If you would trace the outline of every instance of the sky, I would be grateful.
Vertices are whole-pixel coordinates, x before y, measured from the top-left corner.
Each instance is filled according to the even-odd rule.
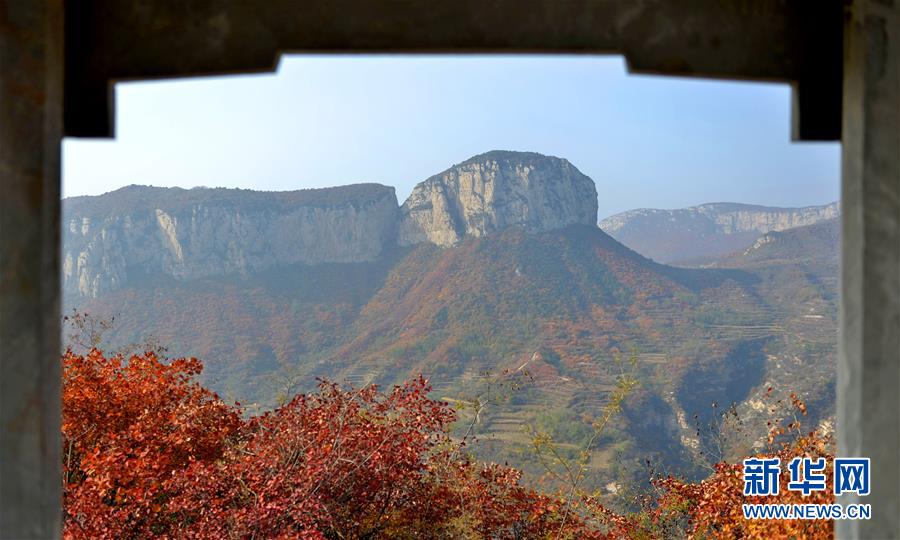
[[[201,78],[116,84],[116,139],[65,139],[63,153],[63,196],[97,195],[128,185],[234,187],[274,191],[374,182],[395,186],[401,204],[416,183],[472,156],[494,149],[530,151],[566,158],[597,183],[600,218],[634,208],[678,208],[709,202],[737,202],[778,206],[803,206],[829,203],[839,198],[840,151],[837,143],[790,142],[790,91],[788,85],[629,75],[620,56],[383,56],[284,56],[275,74]]]

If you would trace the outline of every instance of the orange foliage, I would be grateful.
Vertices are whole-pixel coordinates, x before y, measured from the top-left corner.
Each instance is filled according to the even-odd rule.
[[[206,538],[447,537],[546,537],[561,531],[564,537],[602,537],[574,516],[560,517],[561,502],[519,485],[519,472],[506,466],[473,464],[450,439],[446,430],[456,416],[447,404],[426,398],[429,387],[421,377],[383,394],[373,386],[355,390],[324,382],[317,393],[298,396],[285,406],[260,416],[243,420],[237,405],[229,405],[191,380],[202,368],[196,359],[178,359],[165,364],[152,354],[107,358],[95,349],[83,357],[68,351],[63,357],[64,383],[65,537],[70,538],[142,538],[151,537]]]
[[[675,535],[703,538],[818,537],[831,535],[831,521],[745,521],[740,510],[743,502],[831,503],[834,497],[825,491],[804,498],[783,486],[779,497],[744,498],[740,465],[719,464],[711,478],[694,485],[669,477],[654,481],[663,494],[645,513],[617,515],[590,498],[542,494],[520,484],[521,473],[510,467],[472,462],[447,432],[456,415],[447,404],[427,398],[429,384],[421,377],[383,393],[373,386],[353,390],[323,381],[316,393],[300,395],[278,409],[256,417],[244,418],[238,404],[230,405],[192,380],[203,368],[197,359],[162,361],[152,354],[107,358],[97,349],[82,357],[69,351],[63,356],[64,524],[65,538],[139,538],[156,537],[210,539],[237,538],[665,538]],[[775,453],[786,463],[794,456],[829,457],[827,439],[807,433]],[[806,407],[794,397],[794,405],[802,412]]]
[[[660,495],[645,512],[624,516],[614,514],[594,504],[595,511],[609,524],[611,535],[627,538],[667,538],[672,537],[732,539],[757,538],[783,538],[824,539],[833,537],[833,520],[773,519],[745,520],[742,508],[742,504],[811,504],[830,505],[836,501],[831,489],[810,492],[806,497],[800,492],[788,489],[789,474],[781,474],[778,495],[748,496],[743,495],[744,479],[742,463],[721,463],[715,464],[715,472],[708,478],[698,483],[689,483],[671,476],[654,479],[653,483]],[[773,445],[780,436],[782,441],[776,450],[756,457],[779,458],[784,466],[796,457],[825,458],[826,463],[825,478],[832,476],[833,444],[831,437],[817,432],[802,433],[799,420],[795,418],[783,427],[778,423],[771,429],[769,443]],[[791,394],[792,407],[802,415],[806,415],[806,406],[796,395]]]
[[[84,357],[68,352],[63,359],[63,422],[65,497],[68,535],[81,537],[114,536],[115,531],[129,530],[135,533],[151,533],[167,491],[166,482],[189,462],[218,460],[224,454],[228,440],[237,434],[242,423],[238,411],[222,402],[216,395],[192,382],[192,377],[201,371],[201,363],[195,359],[178,359],[167,365],[159,361],[153,353],[132,357],[126,361],[120,357],[106,358],[96,349]]]
[[[660,507],[660,513],[686,504],[691,521],[690,532],[692,537],[737,538],[831,538],[833,534],[833,520],[748,520],[743,517],[742,504],[833,504],[835,499],[831,489],[813,492],[805,497],[800,492],[787,490],[789,476],[782,473],[779,494],[774,496],[743,496],[743,465],[719,463],[712,477],[697,484],[685,483],[671,478],[660,481],[660,485],[670,492]],[[825,476],[830,477],[833,456],[827,452],[825,440],[814,433],[798,438],[794,444],[766,457],[779,457],[784,465],[797,456],[825,457],[828,464]]]

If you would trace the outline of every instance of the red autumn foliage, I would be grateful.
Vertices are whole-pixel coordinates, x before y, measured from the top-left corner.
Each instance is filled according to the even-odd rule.
[[[63,359],[63,425],[66,528],[67,535],[78,537],[116,536],[119,532],[128,531],[136,536],[152,533],[158,525],[159,513],[167,498],[167,482],[190,462],[214,462],[224,456],[229,440],[239,433],[242,421],[236,409],[225,404],[215,395],[191,380],[203,368],[197,359],[179,359],[165,365],[151,353],[124,360],[119,357],[105,358],[99,351],[93,350],[86,357],[67,353]]]
[[[659,479],[656,484],[667,493],[658,506],[655,515],[661,520],[683,511],[688,517],[688,533],[691,538],[833,538],[833,520],[744,520],[742,504],[834,504],[835,498],[832,490],[815,491],[806,496],[797,491],[788,489],[789,474],[781,474],[779,494],[772,496],[743,496],[743,464],[718,463],[714,475],[697,484],[687,483],[670,477]],[[826,463],[825,478],[832,476],[833,444],[830,438],[815,432],[801,433],[799,422],[793,421],[784,428],[776,428],[776,433],[783,436],[786,432],[797,431],[795,439],[782,443],[777,450],[763,455],[770,458],[778,457],[785,466],[795,457],[825,458]],[[794,404],[804,415],[807,407],[792,394]]]
[[[655,478],[652,482],[656,490],[656,497],[648,497],[646,511],[628,515],[618,515],[589,500],[586,504],[605,520],[611,535],[624,538],[663,539],[675,537],[729,539],[766,538],[829,539],[833,537],[833,520],[749,520],[744,518],[742,504],[833,504],[836,498],[831,490],[814,491],[807,495],[788,489],[789,474],[781,474],[778,495],[762,496],[743,496],[744,480],[742,463],[716,463],[714,473],[700,483],[691,483],[671,476]],[[831,478],[834,442],[830,436],[817,431],[803,432],[800,421],[795,413],[806,415],[807,407],[795,394],[790,394],[792,413],[784,426],[781,422],[773,422],[769,437],[770,451],[755,457],[779,458],[784,466],[796,457],[825,458],[826,463],[825,478]]]
[[[519,471],[498,465],[479,465],[469,460],[447,434],[455,413],[447,404],[429,399],[427,382],[421,377],[384,394],[372,386],[352,391],[324,381],[316,394],[300,395],[282,407],[257,417],[244,419],[237,405],[229,405],[192,381],[202,366],[196,359],[178,359],[166,364],[152,354],[107,358],[94,349],[84,357],[69,352],[64,355],[65,531],[66,538],[286,538],[459,537],[542,538],[561,532],[563,537],[600,537],[575,516],[560,517],[561,502],[519,485]]]
[[[124,358],[94,350],[83,356],[68,352],[63,356],[64,516],[64,537],[121,539],[154,537],[204,539],[251,538],[648,538],[695,537],[699,538],[830,537],[831,521],[745,521],[741,514],[743,488],[739,465],[719,464],[711,477],[697,485],[666,477],[654,482],[662,495],[644,512],[620,516],[586,495],[573,500],[542,494],[520,484],[521,473],[511,467],[473,462],[447,432],[456,414],[446,403],[428,399],[428,383],[420,377],[385,393],[372,386],[354,390],[323,381],[317,393],[298,396],[277,410],[246,419],[237,403],[231,406],[193,380],[203,367],[196,358],[163,362],[151,352]],[[777,453],[785,463],[794,455],[829,456],[828,440],[809,433],[783,445]],[[782,487],[781,495],[758,502],[799,502],[801,496]],[[833,497],[826,493],[803,498],[801,502],[832,502]]]

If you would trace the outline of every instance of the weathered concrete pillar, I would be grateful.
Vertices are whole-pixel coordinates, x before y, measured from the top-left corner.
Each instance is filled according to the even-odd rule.
[[[845,28],[844,87],[843,101],[842,274],[841,339],[838,370],[838,454],[845,456],[871,457],[871,494],[866,497],[842,497],[841,502],[871,503],[873,515],[870,521],[840,521],[835,528],[839,538],[900,538],[900,2],[855,0],[849,4]]]
[[[58,252],[59,247],[60,147],[62,130],[63,28],[62,0],[16,1],[0,2],[0,538],[59,538],[61,515],[60,436],[59,299]]]

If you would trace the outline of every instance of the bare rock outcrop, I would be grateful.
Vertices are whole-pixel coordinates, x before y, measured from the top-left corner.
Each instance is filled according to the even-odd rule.
[[[399,237],[402,246],[428,241],[441,246],[452,246],[466,236],[479,237],[507,227],[522,227],[531,232],[553,230],[576,224],[595,226],[598,206],[596,188],[593,181],[564,159],[534,153],[493,151],[472,158],[418,184],[401,208],[402,216]]]
[[[419,184],[402,207],[398,206],[394,188],[376,184],[360,184],[333,188],[280,192],[199,188],[190,189],[129,186],[100,196],[71,198],[63,200],[63,284],[66,297],[96,297],[140,282],[144,278],[186,280],[226,275],[247,276],[279,265],[368,262],[395,246],[429,242],[448,247],[468,236],[480,237],[500,229],[517,226],[534,233],[578,224],[596,224],[597,196],[593,181],[564,159],[523,152],[492,152],[475,157]]]
[[[78,197],[63,200],[63,262],[64,290],[67,295],[94,297],[117,289],[145,274],[163,275],[182,280],[229,274],[245,275],[281,264],[347,263],[374,260],[386,248],[396,244],[399,209],[393,188],[375,184],[362,184],[342,187],[284,192],[259,192],[247,190],[197,188],[190,189],[131,186],[97,197]]]

